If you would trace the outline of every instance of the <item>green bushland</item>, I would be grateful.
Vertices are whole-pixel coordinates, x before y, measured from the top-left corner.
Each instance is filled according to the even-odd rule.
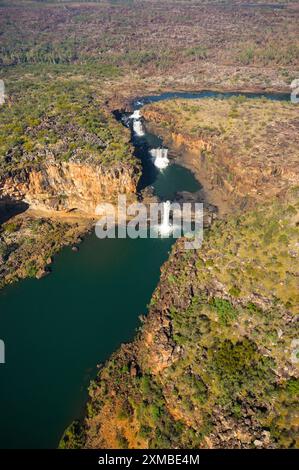
[[[117,122],[105,106],[99,84],[95,85],[91,80],[80,77],[80,71],[73,77],[69,71],[65,77],[63,68],[53,66],[46,69],[37,71],[35,75],[32,69],[22,68],[7,72],[6,87],[6,102],[0,109],[0,168],[2,172],[41,163],[45,159],[46,153],[52,155],[56,160],[65,161],[73,160],[98,162],[104,166],[112,166],[116,164],[128,164],[135,163],[129,141],[129,136],[121,124]],[[56,71],[55,80],[52,76]]]
[[[288,66],[289,65],[294,65],[298,64],[299,56],[299,44],[294,43],[290,44],[282,44],[271,43],[261,46],[253,44],[251,45],[244,45],[240,51],[237,56],[237,60],[243,65],[248,65],[257,64],[267,66],[271,64]]]
[[[65,431],[61,440],[60,441],[59,447],[60,449],[71,448],[76,449],[81,448],[84,441],[83,438],[83,434],[81,426],[79,422],[77,421],[73,421],[68,427]]]
[[[15,282],[26,277],[33,277],[44,272],[45,267],[61,247],[67,244],[76,243],[79,236],[82,232],[86,231],[89,225],[88,222],[80,224],[75,223],[69,224],[63,221],[57,221],[44,218],[33,218],[25,212],[15,217],[13,221],[9,220],[0,226],[0,262],[1,266],[0,279],[0,289],[7,284]]]
[[[0,56],[0,65],[7,66],[25,64],[93,64],[139,71],[143,74],[150,75],[155,71],[160,72],[178,68],[182,65],[191,71],[197,63],[212,62],[223,65],[232,65],[279,66],[290,67],[298,64],[297,10],[289,8],[277,9],[270,5],[268,9],[256,6],[250,10],[256,13],[250,16],[243,5],[232,4],[227,0],[212,2],[206,0],[202,2],[184,2],[177,0],[165,0],[161,2],[125,0],[93,1],[68,1],[48,0],[44,1],[2,0],[0,4],[1,11],[0,20],[1,37]],[[139,34],[136,41],[136,23],[144,34]],[[203,27],[206,23],[210,27]]]
[[[272,202],[243,214],[230,216],[215,223],[205,234],[203,247],[199,250],[186,252],[181,241],[176,244],[168,262],[164,265],[160,283],[153,296],[149,316],[135,342],[130,346],[124,346],[107,362],[93,383],[90,398],[94,416],[84,422],[85,438],[91,446],[94,436],[103,448],[110,443],[105,434],[99,442],[103,407],[109,402],[112,411],[114,400],[120,401],[127,423],[138,421],[140,438],[145,439],[149,448],[197,448],[205,445],[207,437],[216,445],[222,446],[224,441],[212,441],[228,430],[221,428],[222,420],[227,421],[233,436],[242,435],[242,446],[251,447],[266,433],[267,439],[262,446],[285,447],[298,447],[296,404],[298,397],[298,380],[295,366],[291,364],[292,340],[299,336],[293,320],[299,312],[298,283],[299,192],[295,187],[283,202]],[[159,340],[162,330],[172,351],[176,351],[168,365],[159,366],[166,343]],[[230,447],[239,446],[240,442],[231,436],[226,445]],[[137,374],[129,373],[132,362],[136,364]],[[148,335],[154,336],[153,343],[147,344]],[[159,315],[163,315],[164,323],[159,325]]]
[[[220,418],[227,420],[232,431],[245,430],[250,436],[242,445],[250,447],[263,431],[269,432],[273,447],[298,447],[296,412],[298,383],[289,360],[291,339],[299,338],[293,321],[298,311],[298,193],[294,199],[217,222],[206,235],[203,250],[186,254],[178,241],[163,270],[161,282],[152,299],[149,316],[135,344],[122,348],[109,359],[89,389],[90,396],[85,423],[72,423],[62,438],[61,448],[78,448],[99,439],[103,410],[107,402],[121,423],[139,422],[139,435],[153,448],[196,448],[222,433]],[[53,0],[34,2],[2,0],[0,4],[1,45],[0,49],[1,79],[5,79],[7,100],[0,112],[0,173],[42,162],[46,150],[62,161],[91,159],[107,166],[133,161],[126,131],[111,116],[105,107],[108,85],[119,79],[119,86],[127,71],[134,82],[134,75],[153,78],[175,74],[206,79],[205,65],[211,65],[217,77],[211,82],[218,85],[217,66],[253,65],[257,77],[266,67],[282,66],[281,75],[289,81],[298,60],[297,21],[295,9],[274,11],[258,8],[251,16],[242,6],[226,4],[226,9],[214,2],[210,12],[207,5],[186,8],[185,2],[96,2],[89,5],[69,1],[66,8]],[[288,137],[282,141],[284,161],[294,157],[294,140],[290,138],[290,113],[294,114],[292,138],[296,133],[297,117],[289,104],[272,103],[267,107],[262,100],[246,102],[241,97],[224,102],[209,100],[196,104],[172,102],[164,105],[177,117],[179,129],[187,129],[191,137],[209,136],[233,145],[234,153],[244,157],[244,163],[254,160],[264,165],[266,153],[271,157],[276,135]],[[0,257],[5,260],[0,285],[28,275],[33,275],[60,246],[67,231],[72,232],[67,224],[44,221],[41,225],[23,220],[26,237],[8,223],[0,230]],[[165,348],[165,342],[171,350],[170,363],[157,369]],[[116,429],[116,438],[120,448],[131,445],[121,429]],[[163,319],[162,335],[150,329],[152,319]],[[160,123],[170,129],[172,120],[167,113]],[[246,86],[257,82],[246,70]],[[154,333],[153,341],[148,348],[146,333]],[[102,435],[101,447],[107,448],[107,436]],[[39,252],[41,260],[32,259],[32,252]],[[136,37],[136,23],[144,34]],[[20,256],[25,258],[25,268],[19,266]],[[206,151],[205,158],[210,162],[214,155]],[[226,173],[227,179],[232,183],[234,175]],[[209,28],[198,27],[199,23],[210,24]],[[230,439],[228,446],[240,445]],[[245,38],[234,34],[246,31]],[[239,76],[232,73],[232,84]],[[133,361],[138,372],[132,374]],[[69,233],[69,240],[74,240],[74,233]],[[281,113],[274,119],[278,107]]]

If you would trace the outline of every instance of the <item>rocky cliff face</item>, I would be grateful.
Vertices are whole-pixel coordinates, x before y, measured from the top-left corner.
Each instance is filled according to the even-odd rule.
[[[182,100],[153,104],[144,108],[143,115],[151,128],[163,137],[165,143],[181,154],[181,161],[195,172],[208,194],[212,195],[212,202],[224,200],[229,201],[230,208],[254,207],[257,201],[261,202],[284,195],[288,188],[299,184],[298,159],[298,120],[295,107],[290,103],[286,103],[257,100],[233,99],[218,101],[208,99],[189,102]]]
[[[40,165],[11,172],[0,179],[0,194],[2,198],[8,197],[12,200],[26,202],[33,208],[45,209],[59,211],[68,211],[76,209],[94,216],[96,205],[104,201],[113,202],[119,193],[134,196],[139,175],[139,166],[119,165],[106,168],[97,163],[67,162],[59,162],[49,159]]]
[[[265,448],[298,447],[298,429],[297,394],[299,389],[298,366],[295,358],[299,308],[298,285],[298,189],[290,194],[284,204],[274,203],[239,216],[216,222],[205,236],[202,250],[185,251],[182,239],[175,244],[169,259],[163,267],[160,282],[151,300],[149,312],[135,341],[120,348],[107,362],[89,388],[90,399],[87,408],[87,415],[81,428],[73,425],[66,432],[61,443],[62,447],[111,448]]]
[[[0,288],[7,284],[27,276],[39,278],[48,273],[48,260],[63,246],[70,243],[77,243],[79,236],[87,231],[90,227],[96,214],[95,210],[98,204],[102,202],[115,203],[119,194],[126,194],[128,200],[136,199],[136,188],[139,176],[139,167],[133,163],[105,166],[95,162],[78,162],[72,161],[64,162],[49,158],[40,163],[20,169],[13,169],[0,177],[0,221],[1,225],[0,242]],[[32,250],[32,245],[26,243],[27,238],[34,241],[35,250]],[[33,210],[23,213],[28,207]]]
[[[72,424],[63,437],[60,447],[115,448],[268,448],[299,447],[297,398],[299,389],[298,356],[299,273],[298,268],[299,250],[298,246],[299,226],[298,121],[297,110],[288,104],[238,100],[234,101],[223,100],[194,103],[170,102],[158,103],[145,108],[144,116],[171,142],[192,153],[200,180],[206,169],[209,184],[227,198],[230,210],[236,206],[244,208],[219,219],[204,233],[203,246],[198,250],[185,250],[183,240],[178,240],[162,270],[159,284],[151,300],[148,313],[135,341],[121,347],[106,363],[90,386],[86,417],[82,425]]]

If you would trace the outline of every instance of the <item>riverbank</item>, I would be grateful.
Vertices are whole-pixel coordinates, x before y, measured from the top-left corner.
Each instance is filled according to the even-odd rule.
[[[77,417],[83,426],[71,426],[61,444],[65,447],[190,447],[298,447],[294,414],[298,384],[291,359],[296,356],[291,343],[299,337],[295,325],[298,300],[298,194],[278,191],[288,186],[279,168],[287,169],[280,158],[294,134],[274,123],[280,143],[269,127],[259,141],[261,162],[269,150],[268,168],[274,173],[268,175],[253,161],[257,174],[251,186],[252,167],[243,176],[239,150],[247,147],[227,131],[233,151],[226,158],[218,154],[215,139],[205,161],[198,166],[198,147],[188,153],[190,105],[180,116],[188,135],[171,116],[180,137],[162,173],[155,167],[150,150],[159,151],[163,140],[147,132],[130,145],[130,131],[115,120],[115,110],[130,111],[137,106],[135,96],[155,95],[159,101],[163,92],[210,90],[225,91],[289,92],[292,81],[299,78],[298,3],[211,1],[144,0],[103,2],[0,1],[1,75],[5,88],[4,104],[0,106],[0,190],[10,210],[0,214],[0,278],[13,283],[0,290],[0,331],[6,347],[6,364],[1,366],[0,447],[37,448],[56,447],[65,427]],[[193,200],[202,200],[201,180],[207,197],[219,207],[221,216],[206,232],[204,250],[186,253],[177,242],[169,259],[173,239],[99,240],[91,232],[79,246],[81,235],[91,223],[97,202],[114,202],[121,188],[131,199],[140,198],[140,190],[152,185],[162,201],[176,199],[178,191]],[[263,177],[268,190],[276,189],[268,206],[263,206]],[[90,378],[96,376],[96,363],[100,363],[96,381],[90,383],[90,399],[84,412]],[[240,126],[240,135],[245,136],[242,119],[231,116]],[[134,339],[140,313],[144,326]],[[250,199],[255,208],[244,199],[256,189],[260,192]],[[174,162],[173,158],[192,169],[192,173]],[[141,178],[138,157],[144,162]],[[144,192],[151,198],[151,187]]]
[[[177,156],[179,162],[192,170],[202,185],[207,199],[218,207],[221,215],[238,208],[246,209],[270,199],[281,198],[290,185],[295,186],[299,183],[297,167],[298,128],[296,107],[290,102],[272,101],[253,95],[239,95],[224,99],[209,98],[191,101],[179,99],[146,105],[142,112],[148,127],[158,134]]]
[[[7,285],[28,277],[40,279],[51,274],[54,257],[62,248],[68,245],[72,245],[74,250],[78,250],[83,238],[91,231],[93,225],[92,221],[83,217],[77,217],[63,216],[59,217],[38,211],[29,211],[15,216],[1,226],[0,243],[0,257],[1,263],[0,288],[4,288]]]
[[[163,273],[157,291],[163,291],[161,302],[156,300],[156,293],[151,302],[150,311],[141,334],[134,343],[122,347],[104,367],[90,389],[91,398],[87,406],[88,414],[82,431],[71,426],[61,446],[115,447],[174,446],[220,446],[237,447],[294,445],[293,430],[289,435],[283,422],[281,429],[276,423],[282,413],[289,412],[293,406],[292,391],[296,385],[294,370],[290,368],[289,361],[282,358],[282,347],[289,348],[291,356],[291,339],[296,335],[290,310],[296,307],[296,269],[292,263],[296,261],[296,220],[292,217],[292,225],[288,227],[276,221],[276,214],[285,212],[286,216],[296,210],[296,200],[290,200],[289,207],[281,206],[257,209],[256,214],[248,214],[244,220],[244,228],[239,236],[240,227],[238,218],[216,222],[208,234],[208,258],[202,260],[200,251],[194,258],[186,256],[176,245],[168,264],[163,267]],[[209,318],[198,329],[212,321],[212,336],[220,340],[223,334],[223,325],[227,325],[226,339],[231,342],[226,345],[215,344],[216,350],[238,344],[232,330],[241,334],[241,353],[250,348],[249,369],[269,354],[262,347],[266,337],[277,337],[279,341],[279,356],[274,358],[279,381],[273,382],[274,392],[279,394],[279,407],[274,404],[266,389],[267,399],[274,409],[269,422],[256,420],[257,409],[264,406],[264,398],[254,398],[253,403],[240,400],[237,392],[229,406],[229,412],[222,408],[223,392],[222,378],[214,375],[211,370],[207,378],[201,376],[202,371],[191,357],[187,367],[182,369],[179,360],[185,360],[187,352],[184,342],[193,337],[184,320],[189,318],[191,323],[205,315]],[[92,372],[86,372],[87,364],[92,368],[102,357],[104,361],[125,337],[119,340],[112,334],[115,346],[107,345],[94,355],[92,345],[101,343],[98,331],[93,341],[87,332],[89,357],[82,357],[82,367],[74,373],[69,361],[62,367],[68,367],[72,376],[61,399],[68,400],[75,392],[80,405],[67,407],[67,417],[62,417],[63,427],[81,412],[86,396],[78,398],[79,371],[85,378],[85,388]],[[133,305],[132,285],[127,286],[126,312],[136,324],[138,314],[144,313],[152,291],[159,279],[159,266],[168,258],[169,244],[155,257],[154,277],[148,280],[151,284],[147,286],[139,306]],[[42,294],[47,299],[52,284],[70,282],[74,286],[78,285],[78,292],[82,297],[82,276],[73,278],[69,270],[66,274],[62,263],[54,267],[60,275],[29,282],[39,282],[27,292],[32,299]],[[112,283],[110,287],[122,282],[114,278],[110,257],[103,264],[103,256],[106,249],[102,244],[101,253],[91,273],[83,271],[87,284],[97,290],[95,283],[100,265],[103,278]],[[42,318],[51,318],[53,307],[61,319],[65,318],[65,311],[70,308],[80,322],[82,307],[76,295],[69,305],[62,302],[58,307],[49,302],[41,306]],[[274,332],[267,324],[256,337],[250,328],[252,324],[258,326],[260,316],[271,317],[277,328]],[[20,284],[22,308],[27,319],[37,320],[29,311],[32,307],[26,296],[25,288]],[[274,306],[270,293],[276,285],[280,287],[275,296],[282,297],[278,313],[272,314]],[[123,303],[113,307],[109,294],[104,303],[105,310],[123,312]],[[9,295],[2,311],[16,311],[17,306],[12,307],[11,303],[18,295]],[[278,259],[270,262],[279,248],[285,248],[285,242],[289,255],[284,263],[285,254]],[[114,259],[120,260],[120,246],[115,245],[110,252]],[[171,294],[178,288],[186,293],[182,302],[178,293],[175,302]],[[47,431],[40,438],[33,433],[31,438],[42,444],[47,441]],[[13,326],[6,317],[8,336],[13,338],[15,333]],[[57,426],[51,427],[51,442],[57,442]],[[65,354],[65,338],[61,337],[61,347],[57,349],[57,354]],[[129,265],[136,254],[139,264],[143,251],[136,253],[132,248]],[[151,136],[150,143],[155,147],[161,145],[161,139]],[[274,234],[273,257],[267,247]],[[216,392],[209,378],[217,381],[220,391]],[[63,331],[67,332],[72,321],[69,315]],[[209,334],[202,348],[210,351]],[[78,256],[69,251],[72,260],[72,271]],[[102,391],[102,382],[107,381],[108,396]],[[225,429],[228,425],[233,429],[233,433],[225,437]],[[269,373],[269,368],[266,364],[259,380]],[[144,283],[144,271],[138,271],[137,277]],[[41,393],[38,410],[42,415],[43,403]],[[28,250],[33,257],[43,251],[40,247],[38,251]],[[271,273],[270,278],[260,279],[260,273]],[[65,235],[65,226],[59,224],[61,237]],[[228,268],[223,270],[222,260],[227,257]],[[170,384],[178,382],[180,388],[171,390]],[[157,247],[149,246],[150,259]],[[260,259],[258,267],[251,265],[253,259]],[[244,378],[237,377],[244,382],[245,392],[249,386]],[[209,408],[217,410],[218,415],[210,415]],[[171,374],[173,364],[177,367],[174,378]],[[229,385],[233,379],[229,370],[227,380]],[[192,403],[190,410],[184,408],[187,401]],[[87,298],[91,298],[91,290],[85,289]],[[230,248],[229,242],[232,237],[236,244]],[[172,307],[180,311],[178,320]],[[85,265],[90,268],[91,253]],[[256,310],[258,316],[256,321],[251,318]],[[144,362],[143,357],[150,357],[150,364]],[[219,239],[217,249],[213,248],[214,241]],[[199,390],[197,388],[197,377],[201,377]],[[28,357],[28,361],[36,365],[36,360]],[[40,355],[45,359],[51,353],[47,350],[45,355]],[[97,320],[97,316],[90,319],[93,325]],[[250,344],[244,343],[246,337],[250,337]],[[191,100],[186,109],[186,114],[192,105]],[[252,255],[245,255],[252,246]],[[267,290],[258,291],[260,284]],[[104,322],[99,328],[105,333]],[[95,275],[94,282],[87,273]],[[209,295],[203,298],[202,289]],[[214,256],[221,256],[215,264]],[[265,245],[261,246],[260,241],[265,239]],[[265,224],[260,225],[260,219],[264,219]],[[73,297],[68,290],[68,300]],[[167,416],[163,423],[160,416]],[[160,184],[160,190],[168,190]],[[75,217],[75,211],[67,216]],[[113,273],[111,278],[107,277],[108,272]],[[254,387],[262,387],[259,381]],[[102,282],[109,293],[108,285]],[[283,241],[277,244],[277,237]],[[243,272],[243,262],[247,268]],[[236,322],[241,318],[241,326]],[[29,406],[26,410],[33,414]],[[143,413],[148,408],[150,414]],[[270,424],[272,434],[268,434]],[[285,293],[291,293],[287,299]],[[196,396],[201,402],[196,403]],[[250,230],[251,225],[257,229]],[[121,293],[122,302],[125,296]],[[105,315],[103,321],[108,321]]]
[[[82,232],[86,232],[84,218],[93,218],[95,207],[99,201],[113,202],[119,192],[126,193],[129,198],[134,199],[140,171],[137,160],[133,155],[133,150],[130,146],[128,131],[110,115],[116,104],[113,95],[118,89],[115,83],[111,91],[105,90],[106,103],[99,96],[94,100],[89,114],[95,119],[94,108],[96,103],[103,104],[102,115],[103,124],[114,136],[117,142],[109,143],[112,138],[109,134],[108,143],[103,142],[103,149],[94,149],[99,155],[95,154],[83,163],[78,162],[70,155],[70,162],[65,162],[54,144],[46,144],[46,153],[52,152],[52,156],[41,163],[32,163],[24,169],[24,161],[30,160],[30,148],[39,138],[36,131],[31,130],[28,135],[32,140],[24,143],[22,163],[15,161],[12,154],[10,164],[11,169],[6,178],[2,177],[1,193],[3,198],[8,198],[8,204],[15,204],[25,200],[35,212],[44,211],[46,220],[64,217],[66,223],[76,215],[79,219],[82,212]],[[227,195],[223,189],[219,190],[219,182],[211,182],[211,173],[207,172],[204,165],[200,165],[195,152],[188,146],[194,137],[179,135],[175,136],[167,135],[166,130],[156,125],[162,117],[158,112],[156,124],[152,118],[151,125],[155,124],[157,133],[162,133],[165,141],[175,145],[176,154],[180,155],[179,161],[194,172],[199,182],[204,186],[206,199],[219,209],[220,214],[228,212]],[[27,272],[41,274],[43,270],[38,254],[35,268],[33,256],[30,249],[30,270],[26,267],[28,263],[27,250],[16,249],[16,241],[25,239],[29,234],[27,224],[19,223],[18,219],[11,218],[9,222],[9,238],[3,227],[0,243],[5,261],[9,253],[16,253],[11,257],[18,259],[16,270],[15,260],[12,264],[12,272],[8,273],[10,263],[6,263],[6,268],[2,273],[2,286],[19,277],[24,278]],[[123,87],[117,102],[121,109],[132,109],[132,91],[140,93],[142,89],[155,95],[158,88],[137,84],[129,86],[125,93]],[[69,137],[74,131],[73,127],[57,123],[55,125],[55,132],[61,137],[63,131],[65,142],[69,143]],[[44,260],[44,267],[48,257],[53,255],[63,244],[76,243],[76,237],[64,241],[62,236],[54,250],[41,249],[49,254]],[[112,152],[111,160],[112,168],[107,169],[107,164],[100,164],[96,161],[107,154],[108,150]],[[88,142],[97,137],[91,135],[89,130],[84,129],[84,122],[80,132]],[[49,128],[50,122],[48,118],[39,124],[40,134]],[[124,159],[126,163],[125,171],[120,171],[116,165]],[[72,152],[85,151],[78,140]],[[86,106],[83,95],[84,87],[77,99],[82,101],[82,105]],[[26,228],[24,232],[12,234],[13,226],[17,231]],[[226,193],[230,191],[230,183],[226,179]],[[165,92],[165,99],[174,93]],[[59,140],[59,148],[66,144]],[[195,150],[201,144],[195,141]],[[77,237],[80,237],[80,227],[77,231]],[[71,107],[74,98],[69,98]],[[224,172],[217,171],[221,178]],[[213,170],[215,179],[217,172]],[[27,212],[26,219],[31,215]],[[31,110],[29,114],[36,111]]]
[[[138,447],[162,448],[185,447],[261,448],[298,447],[295,404],[298,387],[298,370],[292,359],[292,344],[299,332],[295,323],[299,312],[297,259],[299,198],[296,180],[292,176],[299,166],[295,162],[298,157],[296,139],[293,133],[292,145],[286,147],[290,153],[286,165],[293,163],[290,171],[275,172],[280,145],[271,141],[272,155],[263,145],[262,152],[267,164],[273,165],[268,180],[263,180],[266,190],[262,201],[258,190],[255,199],[236,210],[241,200],[237,191],[226,192],[232,214],[216,222],[205,235],[204,244],[201,250],[186,252],[181,241],[174,245],[170,258],[163,267],[159,284],[151,300],[149,311],[141,331],[133,342],[120,348],[103,367],[89,389],[90,397],[83,426],[71,425],[62,439],[61,447],[113,448]],[[197,153],[197,163],[201,151],[211,152],[209,163],[213,163],[214,136],[219,139],[217,129],[208,128],[210,119],[196,119],[201,135],[190,138],[188,125],[193,129],[192,116],[201,105],[200,101],[179,102],[166,101],[145,107],[144,116],[155,123],[163,124],[160,136],[171,136],[177,121],[180,125],[180,135],[188,136],[179,140],[179,146],[191,147],[193,159]],[[259,153],[251,153],[242,140],[245,135],[254,135],[252,143],[258,142],[266,126],[277,130],[276,122],[280,124],[281,134],[276,132],[275,139],[281,145],[285,137],[284,128],[290,130],[297,118],[289,112],[288,104],[282,106],[282,115],[273,112],[271,103],[265,102],[261,129],[257,118],[247,121],[252,129],[238,135],[241,142],[230,158],[240,158],[245,166],[244,155],[250,155],[250,164],[259,162]],[[256,102],[244,99],[232,103],[237,107],[230,119],[231,128],[226,130],[225,135],[234,135],[234,127],[241,131],[244,120],[243,112],[247,105],[254,113]],[[206,106],[215,125],[219,124],[212,104]],[[228,174],[219,159],[210,171],[220,168],[222,177]],[[221,112],[221,106],[232,111],[230,100],[214,104]],[[222,191],[227,189],[216,172],[216,179]],[[244,196],[252,196],[247,191],[248,180],[244,187]],[[263,122],[270,105],[269,121]],[[234,137],[228,144],[239,144]],[[209,140],[201,140],[208,131]],[[196,167],[200,179],[202,167]],[[246,171],[243,176],[250,179],[250,172]]]
[[[63,445],[97,448],[145,447],[154,448],[181,448],[216,447],[227,448],[298,447],[295,405],[298,386],[297,366],[292,361],[292,342],[298,333],[296,318],[298,314],[297,250],[295,254],[298,232],[294,207],[298,207],[298,195],[291,206],[295,215],[290,219],[290,206],[283,204],[271,205],[251,211],[240,217],[217,222],[206,235],[203,248],[196,252],[185,252],[182,242],[176,244],[168,261],[163,267],[159,284],[151,300],[149,312],[142,329],[133,343],[122,346],[103,367],[89,389],[90,396],[80,440],[76,443],[72,428],[64,438]],[[275,227],[275,231],[269,234],[269,227]]]
[[[96,364],[105,361],[119,346],[123,341],[130,341],[139,325],[138,315],[146,313],[151,295],[159,280],[161,265],[167,260],[173,239],[108,239],[100,240],[92,233],[86,237],[76,253],[67,247],[56,254],[52,269],[52,275],[39,279],[26,279],[0,290],[0,307],[1,311],[0,326],[7,349],[7,362],[1,372],[5,386],[2,387],[0,442],[3,447],[37,448],[56,447],[63,431],[75,416],[83,416],[87,395],[87,387],[91,377],[96,376]],[[167,172],[153,181],[159,185],[158,192],[163,200],[182,186],[186,190],[195,191],[200,188],[190,171],[174,165],[167,168]],[[159,144],[159,139],[151,135],[149,145],[144,147],[141,139],[139,150],[155,170],[149,154],[150,143],[155,146]],[[42,248],[39,244],[37,252],[32,247],[36,244],[30,232],[26,231],[30,256],[42,255]],[[42,233],[46,211],[36,213],[36,238]],[[52,214],[61,228],[59,233],[62,238],[67,234],[62,212]],[[64,215],[78,223],[76,210]],[[10,412],[11,406],[15,409],[13,420]],[[20,368],[20,356],[24,365]],[[9,219],[5,224],[13,222]]]

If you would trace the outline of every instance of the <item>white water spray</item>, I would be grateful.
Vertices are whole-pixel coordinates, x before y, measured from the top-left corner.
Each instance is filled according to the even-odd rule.
[[[144,135],[144,132],[142,124],[140,120],[133,120],[133,130],[136,135],[139,136],[139,137]]]
[[[152,149],[150,152],[154,160],[154,165],[161,170],[165,169],[168,165],[169,164],[168,153],[168,149],[164,148],[155,148],[157,149]]]
[[[160,235],[166,237],[172,232],[172,226],[171,226],[169,218],[170,214],[170,210],[171,202],[169,201],[167,201],[163,203],[162,223],[158,227]]]
[[[137,119],[137,120],[141,118],[140,110],[134,110],[134,112],[129,116],[131,120],[132,119]]]
[[[134,120],[133,121],[133,130],[135,134],[136,135],[140,137],[144,135],[145,134],[144,131],[141,119],[141,115],[139,110],[134,110],[134,112],[130,115],[130,119]]]

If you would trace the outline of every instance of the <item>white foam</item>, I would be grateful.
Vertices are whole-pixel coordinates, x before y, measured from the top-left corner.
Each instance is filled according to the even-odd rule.
[[[154,161],[154,165],[161,170],[165,169],[168,165],[169,164],[168,153],[168,149],[162,148],[158,148],[150,150],[150,154],[152,155]]]
[[[133,122],[133,129],[134,133],[138,136],[143,136],[145,134],[144,131],[143,126],[141,120],[137,119],[134,119]]]
[[[130,119],[135,119],[137,120],[141,118],[140,110],[134,110],[134,111],[130,116],[129,115]]]
[[[170,208],[171,202],[169,201],[167,201],[163,203],[163,207],[162,222],[159,226],[158,229],[162,237],[167,237],[169,236],[173,229],[170,223],[169,218],[170,212]]]

